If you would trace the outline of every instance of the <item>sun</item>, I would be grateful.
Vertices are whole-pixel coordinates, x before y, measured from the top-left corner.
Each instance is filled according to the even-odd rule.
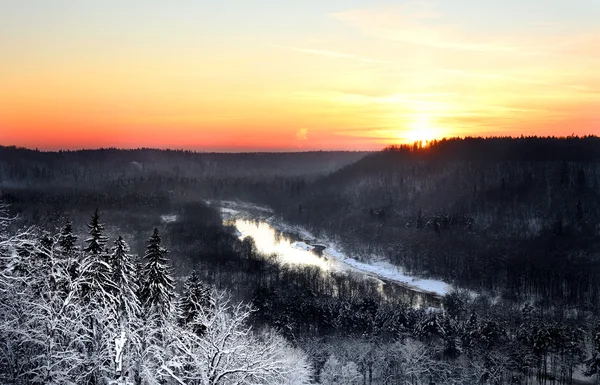
[[[423,114],[419,114],[412,123],[408,126],[409,130],[404,134],[405,140],[410,144],[417,142],[422,142],[425,146],[430,142],[438,137],[440,133],[438,129],[434,128],[431,123],[429,116]]]

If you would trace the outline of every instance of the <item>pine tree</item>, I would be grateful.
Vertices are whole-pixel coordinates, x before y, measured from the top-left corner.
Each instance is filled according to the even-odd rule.
[[[100,222],[98,210],[96,209],[88,225],[90,237],[86,241],[87,245],[84,249],[80,268],[81,294],[81,303],[91,305],[94,310],[87,319],[86,346],[86,368],[88,375],[86,380],[87,384],[100,384],[103,374],[100,368],[108,364],[104,358],[100,358],[106,350],[104,345],[116,334],[115,328],[117,321],[113,311],[105,311],[109,309],[115,309],[118,302],[115,295],[117,288],[113,280],[113,275],[106,246],[107,238],[104,234],[104,227]]]
[[[142,273],[143,280],[141,290],[141,302],[145,308],[152,312],[156,312],[163,320],[167,318],[171,312],[171,308],[174,297],[174,281],[168,261],[166,257],[167,251],[161,245],[161,239],[158,231],[155,227],[153,234],[149,239],[145,256],[146,263],[143,268]]]
[[[76,250],[76,246],[77,236],[73,232],[73,228],[71,220],[67,220],[61,231],[59,239],[59,244],[62,252],[64,256],[68,256]]]
[[[88,225],[90,237],[86,240],[87,246],[83,249],[84,253],[80,268],[80,272],[83,279],[82,288],[82,297],[86,300],[90,300],[90,296],[94,296],[97,303],[105,305],[110,305],[114,304],[114,295],[115,285],[112,279],[112,273],[108,254],[106,250],[107,237],[103,233],[104,227],[99,221],[99,214],[97,209]]]
[[[50,234],[44,231],[38,239],[36,251],[33,255],[34,259],[33,269],[32,273],[36,276],[43,277],[47,277],[51,288],[54,292],[58,286],[57,278],[55,274],[55,265],[57,262],[54,256],[54,241]],[[37,288],[37,290],[41,290],[41,288]],[[37,283],[43,283],[43,281]]]
[[[76,245],[77,237],[74,233],[72,223],[69,219],[67,221],[61,230],[59,238],[59,246],[63,260],[66,262],[68,271],[71,279],[75,279],[79,274],[79,262],[77,256],[78,247]]]
[[[86,241],[87,245],[84,249],[84,251],[92,254],[99,255],[103,253],[106,247],[108,239],[103,233],[104,227],[99,221],[99,213],[97,208],[92,217],[91,221],[88,225],[90,237]]]
[[[140,314],[140,309],[139,300],[137,296],[138,287],[136,281],[137,270],[131,254],[129,254],[129,246],[120,235],[114,243],[110,257],[112,271],[113,281],[115,285],[116,311],[117,315],[121,322],[127,322],[135,318],[136,314]]]
[[[181,311],[180,321],[182,325],[187,325],[193,322],[194,320],[201,312],[208,311],[214,307],[214,300],[211,294],[211,290],[205,283],[200,280],[195,271],[193,271],[189,278],[186,280],[180,305]],[[196,334],[200,335],[204,334],[205,326],[198,324],[194,324],[193,330]]]

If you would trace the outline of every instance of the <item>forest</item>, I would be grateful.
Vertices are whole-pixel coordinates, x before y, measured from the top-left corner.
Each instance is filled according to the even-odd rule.
[[[11,147],[0,147],[0,188],[3,207],[0,231],[0,382],[11,384],[46,383],[105,384],[124,379],[136,384],[531,384],[597,384],[600,369],[599,276],[600,195],[600,138],[564,138],[474,138],[442,140],[425,145],[397,146],[373,153],[216,154],[140,149],[48,153]],[[384,258],[419,276],[443,279],[456,287],[449,294],[421,307],[403,288],[353,274],[280,264],[274,256],[260,254],[251,238],[241,239],[208,201],[229,199],[268,205],[277,217],[330,239],[356,259]],[[116,372],[114,340],[124,331],[127,337],[120,374]],[[177,215],[176,222],[160,219],[166,213]]]

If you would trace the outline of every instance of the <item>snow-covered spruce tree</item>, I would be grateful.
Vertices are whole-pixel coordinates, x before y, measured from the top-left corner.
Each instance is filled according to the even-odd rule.
[[[80,261],[79,262],[80,252],[79,247],[76,245],[77,237],[74,233],[72,222],[68,219],[63,227],[62,227],[59,238],[59,247],[61,252],[62,258],[66,260],[68,265],[70,266],[69,273],[74,280],[78,276]]]
[[[106,246],[108,239],[104,234],[104,226],[100,222],[100,218],[98,209],[96,209],[89,224],[88,225],[90,237],[86,241],[87,245],[84,249],[85,252],[96,255],[100,255],[105,252]]]
[[[136,281],[137,270],[131,254],[129,254],[129,246],[120,235],[114,243],[110,257],[110,261],[112,269],[113,281],[115,285],[115,294],[116,304],[115,308],[121,327],[125,327],[128,322],[132,322],[140,313],[140,306],[137,294],[138,288]]]
[[[147,343],[140,338],[145,334],[144,325],[140,318],[142,314],[138,296],[139,287],[138,286],[138,267],[131,254],[129,254],[129,246],[120,235],[111,249],[110,262],[112,268],[113,280],[115,284],[115,306],[112,311],[116,319],[115,331],[117,334],[124,332],[127,339],[123,354],[123,376],[131,381],[135,380],[140,366],[138,362],[144,358],[145,349],[142,349],[142,342]]]
[[[157,372],[161,364],[170,357],[170,342],[179,329],[177,325],[174,279],[166,256],[167,252],[161,245],[161,240],[158,230],[154,229],[153,233],[148,240],[146,252],[144,258],[145,262],[141,269],[140,278],[139,298],[142,310],[142,319],[137,335],[138,341],[132,352],[135,363],[132,369],[135,385],[163,382],[163,376]]]
[[[76,245],[77,237],[74,232],[71,220],[67,220],[61,230],[59,239],[59,243],[62,254],[66,257],[69,256],[76,251],[77,247]]]
[[[86,345],[86,370],[88,374],[86,382],[91,385],[102,383],[112,370],[111,355],[106,353],[111,352],[107,344],[111,344],[113,339],[117,334],[118,321],[114,311],[117,301],[115,293],[117,288],[113,280],[112,268],[109,262],[109,254],[106,248],[107,237],[103,235],[104,226],[100,223],[97,209],[88,225],[90,237],[86,241],[87,245],[84,249],[81,265],[79,268],[80,280],[79,300],[80,306],[89,306],[92,310],[87,317],[88,323],[87,332],[85,336]]]
[[[92,217],[91,221],[88,225],[90,237],[86,241],[87,245],[83,250],[84,253],[79,271],[83,279],[82,286],[82,299],[85,301],[94,301],[101,306],[110,306],[114,305],[115,301],[114,295],[115,285],[112,279],[112,274],[108,252],[106,249],[107,238],[103,233],[104,227],[99,221],[99,214],[97,209]]]
[[[166,321],[169,317],[173,315],[173,301],[175,296],[174,289],[175,287],[174,280],[169,263],[166,257],[167,251],[161,245],[161,240],[158,229],[155,228],[151,236],[148,241],[146,253],[144,257],[146,261],[141,273],[142,277],[140,294],[141,296],[140,301],[147,313],[154,313],[158,314],[161,320]]]
[[[214,307],[214,299],[212,295],[210,287],[200,280],[195,271],[193,271],[184,284],[183,295],[180,302],[180,324],[184,326],[191,325],[200,312],[209,311]],[[192,330],[199,335],[203,334],[206,326],[195,323]]]

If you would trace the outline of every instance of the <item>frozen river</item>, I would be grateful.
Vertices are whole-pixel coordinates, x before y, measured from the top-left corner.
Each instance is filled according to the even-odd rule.
[[[383,284],[396,284],[405,288],[409,292],[432,298],[438,299],[450,291],[452,287],[448,284],[439,280],[423,279],[407,274],[400,268],[378,258],[372,257],[368,262],[359,260],[343,253],[334,243],[326,239],[317,239],[309,231],[275,220],[267,208],[263,208],[240,202],[218,202],[224,220],[235,227],[241,240],[247,237],[252,237],[258,251],[266,255],[276,254],[280,263],[318,266],[325,271],[348,272],[365,275],[371,278],[378,280]]]

